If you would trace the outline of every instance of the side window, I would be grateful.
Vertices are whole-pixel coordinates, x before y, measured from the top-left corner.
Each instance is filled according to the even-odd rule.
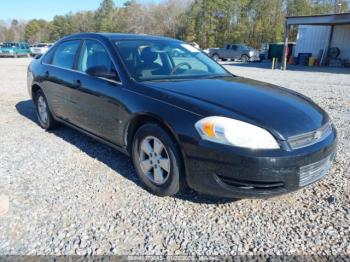
[[[73,41],[69,41],[61,43],[56,49],[56,50],[53,57],[52,64],[53,65],[58,66],[63,68],[72,69],[74,64],[75,56],[80,44],[80,40],[75,40]]]
[[[107,72],[112,73],[116,73],[116,71],[114,67],[114,65],[108,53],[103,46],[103,45],[96,41],[92,40],[86,40],[81,52],[80,58],[78,66],[78,70],[86,73],[89,69],[97,67],[103,68]]]
[[[236,45],[232,45],[232,50],[238,50],[238,46]]]
[[[42,61],[42,62],[46,64],[51,64],[52,62],[53,56],[55,53],[55,49],[57,48],[52,48],[48,50],[49,51],[45,53],[43,58]]]
[[[228,46],[227,44],[226,49],[229,50],[231,46],[229,44]]]

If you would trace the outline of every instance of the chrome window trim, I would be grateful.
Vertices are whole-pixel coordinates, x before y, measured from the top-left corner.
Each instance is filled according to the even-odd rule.
[[[96,78],[107,81],[113,83],[117,84],[122,85],[122,82],[121,81],[117,81],[101,77],[97,77],[89,75],[86,73],[78,70],[66,68],[50,64],[43,63],[44,65],[56,68],[65,70],[73,72],[82,74],[83,75]]]

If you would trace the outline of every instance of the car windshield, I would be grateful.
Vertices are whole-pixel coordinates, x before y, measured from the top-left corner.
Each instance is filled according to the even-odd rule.
[[[181,79],[194,79],[203,78],[224,77],[231,76],[226,70],[215,62],[205,54],[188,44],[182,42],[172,41],[161,41],[151,40],[149,41],[115,41],[116,44],[123,62],[131,76],[137,81],[165,81]]]

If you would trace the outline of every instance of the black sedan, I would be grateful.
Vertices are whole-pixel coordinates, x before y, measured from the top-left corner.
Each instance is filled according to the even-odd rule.
[[[286,193],[306,186],[324,177],[334,160],[336,148],[336,131],[328,115],[310,99],[293,91],[269,84],[232,75],[199,50],[181,41],[162,37],[126,34],[93,34],[89,33],[69,36],[59,41],[42,57],[34,59],[28,69],[28,90],[36,106],[39,125],[45,129],[52,129],[59,121],[131,156],[137,173],[146,188],[153,193],[162,196],[174,195],[186,186],[203,193],[232,198],[267,197]],[[173,56],[177,52],[181,52],[182,56]]]

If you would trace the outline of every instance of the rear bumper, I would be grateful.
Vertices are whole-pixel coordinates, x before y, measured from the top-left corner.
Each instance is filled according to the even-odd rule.
[[[0,53],[0,57],[15,57],[16,54],[14,53]]]
[[[201,141],[199,145],[186,145],[186,155],[185,159],[187,180],[188,185],[195,190],[203,193],[222,197],[235,198],[266,198],[287,193],[297,190],[313,183],[323,178],[330,168],[336,153],[336,132],[334,132],[322,142],[306,148],[287,152],[282,150],[261,152],[255,152],[251,150],[239,149],[223,145],[219,145],[208,142]]]
[[[44,52],[40,52],[36,51],[35,52],[31,52],[32,57],[33,56],[46,54],[45,53],[47,52],[42,51]]]

